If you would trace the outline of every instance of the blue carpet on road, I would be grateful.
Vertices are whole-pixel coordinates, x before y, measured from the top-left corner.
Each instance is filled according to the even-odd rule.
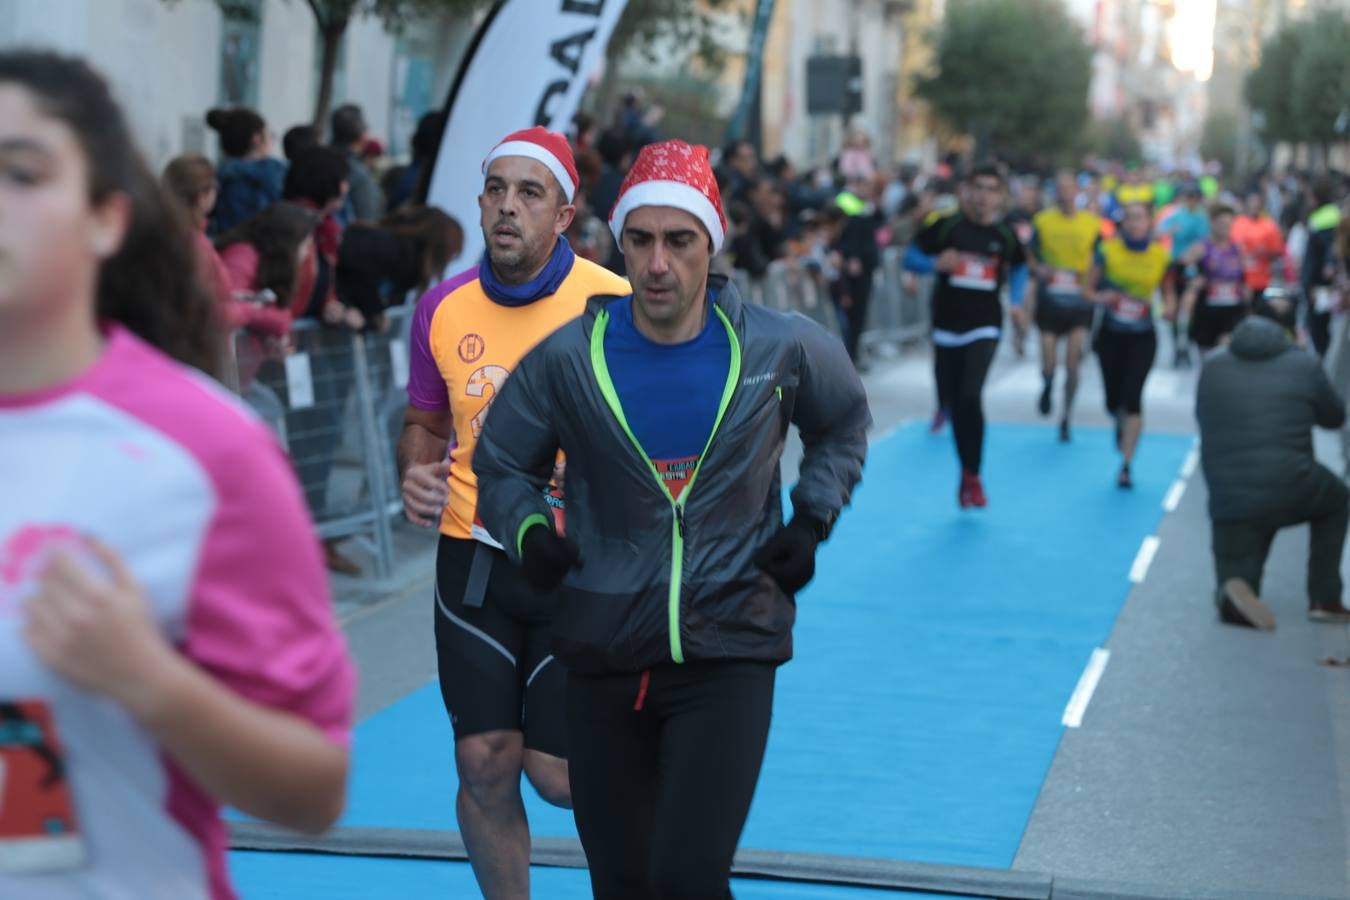
[[[861,489],[821,553],[815,583],[800,596],[795,659],[780,671],[769,749],[742,847],[993,867],[1010,866],[1060,738],[1062,711],[1092,650],[1105,642],[1129,589],[1128,572],[1143,538],[1157,528],[1163,498],[1191,445],[1190,437],[1145,435],[1134,468],[1134,491],[1114,487],[1117,460],[1109,431],[1079,428],[1071,445],[1058,444],[1050,427],[991,426],[983,474],[991,506],[963,513],[955,504],[957,470],[950,433],[934,436],[915,423],[873,444]],[[451,735],[436,686],[430,685],[368,720],[356,730],[354,771],[345,825],[456,830]],[[469,876],[467,866],[235,853],[232,863],[245,897],[304,897],[310,893],[277,893],[291,871],[297,886],[318,877],[316,868],[333,867],[333,881],[382,885],[377,896],[421,896],[421,892],[383,892],[386,884],[452,885]],[[576,835],[570,815],[526,794],[532,832],[552,836]],[[540,897],[587,897],[581,874],[543,870]],[[786,888],[745,883],[737,896],[866,897],[864,892],[788,893]]]

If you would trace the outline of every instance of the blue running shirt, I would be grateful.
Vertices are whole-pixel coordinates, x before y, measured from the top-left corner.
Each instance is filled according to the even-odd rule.
[[[679,499],[713,431],[730,364],[730,343],[724,324],[713,310],[711,293],[707,321],[699,336],[680,344],[657,344],[640,333],[633,320],[631,296],[609,304],[611,319],[604,337],[604,351],[610,375],[632,433],[660,472],[673,498]]]

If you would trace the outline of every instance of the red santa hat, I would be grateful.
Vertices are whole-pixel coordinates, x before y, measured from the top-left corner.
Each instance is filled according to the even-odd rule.
[[[482,164],[482,172],[485,177],[490,166],[496,159],[509,156],[525,157],[542,163],[556,178],[569,202],[574,198],[579,179],[572,152],[565,136],[538,126],[512,133],[500,142],[488,155]]]
[[[621,247],[621,235],[626,217],[635,209],[646,206],[663,206],[681,209],[695,216],[704,226],[711,237],[714,254],[721,250],[727,229],[718,186],[709,159],[708,148],[678,140],[670,140],[643,147],[623,183],[609,222],[616,241]]]

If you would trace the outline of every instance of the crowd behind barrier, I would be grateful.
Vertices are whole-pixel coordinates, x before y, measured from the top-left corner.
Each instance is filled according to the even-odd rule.
[[[262,344],[244,330],[235,334],[225,380],[275,432],[292,461],[320,535],[324,540],[357,539],[374,561],[373,576],[377,581],[391,577],[396,563],[392,527],[402,510],[395,458],[395,450],[405,408],[408,371],[408,342],[413,306],[391,307],[381,331],[362,331],[325,327],[310,319],[295,322],[288,345]]]
[[[245,329],[234,334],[223,380],[272,428],[292,460],[322,539],[355,539],[374,561],[369,576],[377,582],[392,577],[397,564],[393,528],[403,515],[395,452],[407,403],[410,335],[414,306],[410,303],[387,309],[383,329],[361,331],[325,326],[314,320],[298,320],[292,327],[290,341],[265,341]],[[925,336],[927,329],[927,285],[921,280],[917,290],[907,294],[900,280],[899,249],[886,251],[886,264],[877,269],[869,329],[862,338],[868,348],[899,345]],[[809,271],[779,259],[756,281],[740,270],[732,276],[749,302],[803,314],[838,336],[841,329],[835,306]]]

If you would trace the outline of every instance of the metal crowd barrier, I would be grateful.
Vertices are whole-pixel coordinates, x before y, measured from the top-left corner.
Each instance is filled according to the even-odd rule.
[[[861,345],[872,353],[888,345],[897,349],[903,344],[926,338],[930,328],[928,298],[932,276],[920,276],[913,291],[905,291],[902,265],[903,249],[889,246],[882,252],[881,263],[874,274],[874,282],[867,315],[867,324],[861,337]],[[770,264],[762,278],[754,279],[744,270],[736,270],[732,275],[742,296],[750,302],[781,310],[799,312],[817,322],[835,335],[840,335],[843,326],[826,286],[821,283],[816,275],[795,261],[777,260]]]
[[[357,539],[374,559],[374,579],[387,580],[394,572],[393,520],[402,512],[394,451],[406,402],[408,370],[408,339],[413,307],[390,308],[387,328],[380,332],[357,333],[345,328],[328,328],[307,319],[294,323],[287,347],[244,330],[235,334],[224,380],[273,428],[290,457],[322,539]]]

